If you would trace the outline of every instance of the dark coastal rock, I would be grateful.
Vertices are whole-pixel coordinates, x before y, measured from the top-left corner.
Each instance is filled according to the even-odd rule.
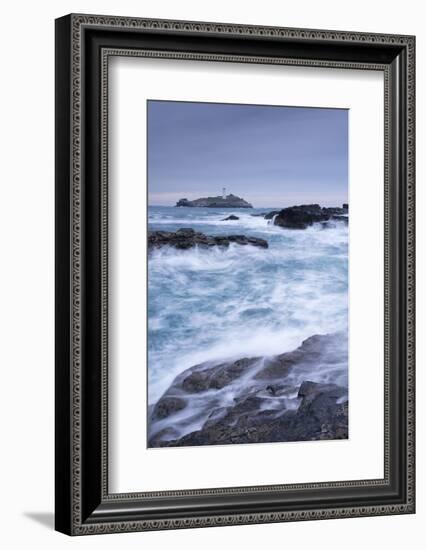
[[[254,380],[262,380],[269,381],[277,379],[282,379],[286,377],[297,362],[299,355],[295,352],[290,352],[265,360],[263,366],[254,376]]]
[[[347,215],[333,215],[332,217],[331,215],[331,220],[335,221],[342,222],[346,225],[348,225],[349,221],[349,219]]]
[[[184,376],[180,384],[183,390],[191,393],[209,390],[210,389],[220,389],[229,384],[237,378],[240,377],[247,368],[257,361],[257,358],[243,358],[234,362],[221,364],[206,368],[202,365],[193,368],[187,376]]]
[[[171,246],[177,249],[185,250],[198,246],[202,248],[208,248],[214,246],[229,247],[230,243],[235,243],[241,245],[250,245],[262,248],[268,248],[268,244],[266,240],[258,238],[241,235],[208,236],[202,233],[198,232],[191,228],[182,228],[175,232],[159,231],[148,231],[148,250],[165,246]]]
[[[310,381],[304,381],[301,385],[298,392],[298,397],[304,398],[298,410],[300,410],[309,408],[314,402],[315,406],[314,408],[318,410],[330,401],[334,403],[334,402],[347,395],[347,389],[333,384],[318,383]]]
[[[280,211],[274,219],[274,224],[284,228],[297,229],[304,229],[316,222],[321,222],[329,220],[331,215],[318,204],[314,204],[310,205],[305,205],[289,207]]]
[[[167,417],[185,408],[186,406],[186,400],[182,398],[174,396],[169,396],[165,395],[157,402],[153,409],[152,414],[152,419],[162,419]]]
[[[179,431],[169,426],[159,431],[154,435],[150,439],[149,446],[153,448],[165,446],[163,441],[170,441],[179,438]]]
[[[155,405],[151,414],[151,424],[149,446],[175,446],[306,440],[348,438],[348,417],[347,388],[336,384],[314,382],[303,378],[305,372],[314,372],[319,365],[325,365],[334,370],[336,365],[344,360],[347,342],[342,345],[343,334],[330,335],[315,335],[303,341],[301,345],[293,351],[270,357],[246,357],[231,361],[202,363],[188,369],[177,376],[162,398]],[[178,421],[172,416],[181,411],[188,412],[184,419]],[[175,432],[166,432],[163,418]],[[195,418],[199,429],[188,430]],[[291,380],[300,380],[296,387]],[[288,408],[289,401],[297,406]],[[180,434],[177,438],[174,433]]]
[[[275,396],[289,395],[293,390],[293,386],[290,384],[286,384],[274,383],[267,386],[266,385],[265,391],[269,393],[270,395]]]
[[[304,426],[304,430],[313,432],[318,434],[318,439],[328,439],[331,437],[336,439],[347,438],[348,426],[348,412],[347,389],[333,384],[320,384],[308,381],[305,381],[300,387],[298,395],[302,397],[302,401],[297,412],[299,418]]]
[[[334,216],[347,215],[347,211],[345,209],[338,207],[323,207],[323,212],[327,213],[331,216]]]
[[[348,403],[345,389],[331,384],[315,384],[315,391],[307,396],[301,396],[301,402],[297,410],[284,410],[278,411],[262,409],[265,401],[256,396],[250,396],[235,406],[217,412],[205,423],[201,429],[174,440],[163,441],[160,446],[182,446],[249,443],[281,442],[338,439],[348,439]],[[301,385],[307,384],[314,384],[313,382],[305,382]]]
[[[279,214],[281,212],[278,210],[274,211],[272,211],[264,215],[264,219],[268,220],[272,220],[274,217],[275,216]]]
[[[225,198],[221,196],[211,197],[206,197],[193,200],[192,201],[185,198],[179,200],[176,204],[177,207],[197,207],[220,208],[253,208],[253,206],[249,203],[240,197],[236,196],[232,194],[228,194]]]
[[[324,227],[328,227],[327,224],[331,219],[347,222],[348,209],[337,207],[322,207],[316,203],[310,205],[302,205],[285,208],[278,212],[270,212],[270,218],[265,219],[270,219],[274,218],[274,224],[284,228],[293,229],[305,229],[315,223],[322,223]]]
[[[231,215],[226,218],[220,221],[232,221],[239,220],[240,218],[234,215]]]
[[[334,355],[329,335],[315,335],[303,341],[300,347],[293,351],[282,354],[271,358],[264,362],[263,367],[254,375],[254,379],[259,380],[268,380],[282,379],[288,375],[292,368],[302,363],[305,365],[314,364],[322,358],[327,357],[327,362],[333,362]]]

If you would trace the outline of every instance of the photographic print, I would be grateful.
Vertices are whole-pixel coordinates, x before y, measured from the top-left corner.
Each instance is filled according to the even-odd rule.
[[[415,514],[415,36],[351,31],[293,28],[70,13],[55,21],[55,530],[72,536],[407,514]]]
[[[147,104],[148,182],[148,447],[167,447],[331,440],[348,438],[348,254],[349,232],[348,176],[348,113],[347,109],[148,100]]]

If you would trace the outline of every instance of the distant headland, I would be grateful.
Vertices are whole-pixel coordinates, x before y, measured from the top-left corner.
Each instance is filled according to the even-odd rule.
[[[249,203],[242,198],[232,194],[225,195],[225,193],[221,196],[209,197],[201,198],[193,200],[189,200],[185,198],[180,199],[176,204],[176,207],[196,207],[219,208],[253,208],[252,204]]]

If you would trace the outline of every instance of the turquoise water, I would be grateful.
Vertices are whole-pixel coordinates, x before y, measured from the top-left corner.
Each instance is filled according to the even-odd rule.
[[[171,248],[156,249],[150,255],[148,265],[148,383],[149,405],[156,401],[180,372],[203,361],[278,354],[295,349],[306,338],[313,335],[342,331],[346,335],[348,323],[348,228],[343,222],[336,222],[332,228],[323,228],[319,225],[303,230],[286,230],[252,214],[267,212],[276,208],[248,209],[223,209],[160,207],[149,207],[149,230],[175,231],[186,226],[209,235],[228,234],[242,234],[266,239],[269,244],[268,250],[249,246],[232,245],[228,248],[194,249],[182,251]],[[332,373],[314,371],[308,379],[316,381],[329,381],[347,386],[347,356],[339,369]],[[220,221],[232,214],[239,216],[239,221]]]

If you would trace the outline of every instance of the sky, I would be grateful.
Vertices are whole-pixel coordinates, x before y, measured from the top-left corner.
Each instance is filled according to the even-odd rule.
[[[148,191],[150,205],[173,206],[181,198],[195,199],[201,197],[222,195],[222,188],[245,199],[255,207],[273,207],[315,203],[325,206],[337,206],[348,201],[348,110],[338,109],[163,101],[149,100],[148,105]]]

